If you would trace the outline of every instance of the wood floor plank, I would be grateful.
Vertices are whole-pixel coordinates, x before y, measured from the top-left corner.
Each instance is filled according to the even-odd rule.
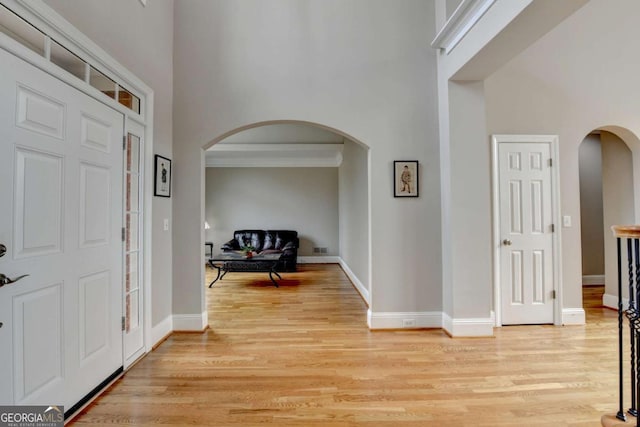
[[[173,334],[70,423],[79,426],[157,425],[162,426],[256,426],[260,425],[291,426],[600,426],[601,415],[615,411],[617,400],[616,313],[601,306],[603,287],[587,287],[584,291],[587,324],[583,326],[513,326],[496,329],[494,338],[452,339],[440,330],[370,331],[366,325],[366,306],[338,265],[303,265],[297,273],[284,273],[280,288],[274,288],[265,273],[230,273],[206,291],[210,328],[203,334]],[[207,284],[214,278],[208,269]]]

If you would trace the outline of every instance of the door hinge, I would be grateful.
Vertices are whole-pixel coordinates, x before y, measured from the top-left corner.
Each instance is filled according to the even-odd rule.
[[[551,298],[555,300],[556,298],[556,290],[552,290],[551,293]]]
[[[550,168],[551,167],[553,166],[553,161],[550,157],[548,160],[548,164]]]
[[[550,227],[552,233],[556,232],[555,231],[555,224],[551,224]]]
[[[126,228],[122,227],[121,232],[121,238],[124,243],[125,240],[125,229]]]
[[[123,317],[122,315],[121,321],[121,325],[122,331],[125,331],[126,320],[124,315]]]
[[[123,135],[123,151],[127,150],[126,149],[126,143],[127,139],[126,135]]]

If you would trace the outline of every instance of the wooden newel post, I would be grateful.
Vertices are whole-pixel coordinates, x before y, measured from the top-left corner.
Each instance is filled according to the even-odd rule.
[[[628,411],[631,415],[636,416],[636,425],[640,427],[640,417],[637,417],[637,409],[640,403],[640,359],[640,338],[640,310],[638,306],[640,302],[640,226],[634,225],[630,226],[613,226],[612,230],[617,243],[618,279],[618,347],[619,381],[619,407],[615,417],[626,422],[626,415],[624,409],[624,397],[623,388],[624,374],[623,351],[623,313],[629,319],[630,337],[631,373],[630,377],[631,389],[631,405]],[[628,288],[629,292],[629,307],[625,310],[623,305],[622,294],[622,239],[627,239]]]

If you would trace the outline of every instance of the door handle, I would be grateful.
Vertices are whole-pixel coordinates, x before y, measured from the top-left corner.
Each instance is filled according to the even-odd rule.
[[[27,274],[19,276],[14,279],[12,279],[4,274],[0,273],[0,288],[6,285],[14,283],[24,278],[25,277],[30,276]]]
[[[503,245],[508,246],[510,246],[512,243],[512,241],[508,239],[505,239],[502,241]]]

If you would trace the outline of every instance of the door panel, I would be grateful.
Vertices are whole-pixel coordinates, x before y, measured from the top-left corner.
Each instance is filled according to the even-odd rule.
[[[80,278],[79,285],[80,298],[79,299],[80,318],[79,327],[80,349],[80,363],[86,363],[89,358],[93,357],[101,351],[108,349],[109,343],[109,330],[108,326],[110,322],[108,285],[110,281],[109,272],[101,272]]]
[[[60,387],[63,382],[63,359],[64,351],[62,345],[62,327],[63,323],[62,296],[63,285],[59,283],[16,296],[13,300],[13,326],[15,330],[15,345],[14,349],[15,365],[15,404],[24,404],[34,400],[47,399],[57,399]]]
[[[63,183],[63,157],[17,147],[16,154],[14,188],[15,201],[14,210],[14,256],[18,259],[62,252]]]
[[[550,157],[550,145],[546,143],[523,143],[501,142],[498,147],[499,194],[501,255],[501,311],[503,324],[534,324],[553,323],[553,285],[552,256],[553,246],[552,235],[551,176],[550,167],[547,161]]]
[[[511,285],[512,289],[511,298],[511,304],[524,304],[523,294],[524,296],[523,281],[523,271],[522,252],[514,250],[510,252],[511,258]]]
[[[44,96],[26,87],[18,85],[17,115],[17,126],[49,136],[60,139],[64,139],[65,131],[65,113],[66,111],[64,103],[51,97]]]
[[[111,152],[112,131],[113,131],[110,125],[101,121],[98,119],[83,114],[81,118],[81,128],[82,132],[81,137],[81,144],[85,147],[107,153]]]
[[[0,186],[4,215],[0,216],[0,242],[11,248],[0,260],[0,272],[12,277],[25,274],[30,276],[0,289],[0,356],[0,404],[58,404],[70,408],[122,365],[122,239],[122,137],[124,129],[123,115],[0,49],[0,169],[4,174]]]
[[[82,163],[80,166],[80,210],[79,214],[80,220],[80,247],[91,247],[109,244],[110,216],[111,211],[110,202],[110,172],[108,168]]]

